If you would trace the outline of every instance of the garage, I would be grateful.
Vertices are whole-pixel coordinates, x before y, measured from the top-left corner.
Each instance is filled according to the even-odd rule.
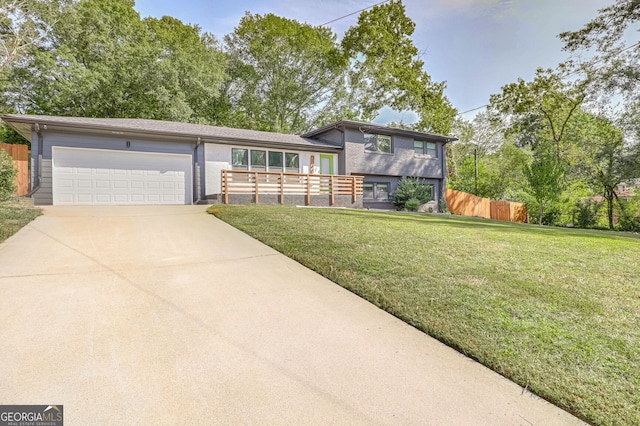
[[[52,146],[52,192],[54,205],[132,205],[155,204],[192,204],[192,155],[144,152],[102,149],[76,148]]]

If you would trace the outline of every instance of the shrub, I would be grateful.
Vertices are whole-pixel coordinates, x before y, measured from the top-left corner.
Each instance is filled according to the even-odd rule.
[[[585,199],[583,200],[578,200],[575,205],[574,214],[574,225],[581,228],[594,228],[598,223],[599,214],[602,204],[590,199]]]
[[[422,181],[416,178],[404,178],[399,182],[396,190],[392,196],[393,202],[397,209],[400,210],[406,208],[406,203],[412,199],[417,199],[420,205],[430,201],[434,200],[433,191],[433,186]]]
[[[7,152],[0,150],[0,202],[9,199],[16,192],[15,178],[17,171],[12,158]]]
[[[416,198],[410,198],[405,204],[405,209],[409,211],[414,212],[418,211],[419,208],[421,204],[422,204],[420,200]]]
[[[442,213],[449,213],[448,205],[445,193],[443,190],[442,196],[440,202],[440,209]]]
[[[617,230],[635,232],[640,232],[640,196],[637,196],[630,200],[619,200],[618,215],[618,222],[616,228]]]
[[[542,224],[551,226],[555,226],[560,224],[561,212],[561,207],[555,204],[551,204],[544,212],[542,218]]]
[[[561,221],[562,217],[562,213],[560,205],[556,203],[547,206],[544,210],[542,217],[542,224],[549,226],[562,226],[565,224]],[[539,204],[534,201],[532,202],[527,202],[527,207],[529,218],[529,223],[539,223]]]
[[[569,217],[562,221],[562,209],[560,203],[551,203],[545,207],[542,217],[542,224],[549,226],[564,226],[571,218]],[[529,196],[525,197],[525,203],[527,206],[528,217],[529,223],[539,223],[539,204],[536,200]]]

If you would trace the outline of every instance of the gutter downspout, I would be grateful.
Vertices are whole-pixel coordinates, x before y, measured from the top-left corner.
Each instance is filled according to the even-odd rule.
[[[442,156],[441,154],[442,162],[442,176],[440,192],[440,197],[437,201],[437,208],[439,212],[443,213],[443,200],[446,205],[446,195],[447,175],[448,171],[447,170],[447,142],[442,145]]]
[[[42,132],[38,123],[35,123],[34,130],[37,134],[38,138],[37,144],[38,150],[38,156],[36,164],[37,168],[36,179],[35,185],[26,195],[26,197],[32,197],[40,188],[41,179],[42,173],[42,159],[43,141],[43,137]]]
[[[202,138],[198,137],[194,146],[194,157],[193,155],[194,160],[193,183],[194,200],[193,204],[199,204],[201,200],[200,194],[201,192],[198,184],[201,179],[199,179],[201,173],[200,172],[198,162],[198,148],[201,144],[201,139]]]
[[[335,130],[341,133],[341,149],[338,153],[338,159],[337,170],[338,174],[348,175],[347,169],[346,138],[346,132],[344,126],[340,127],[341,126],[335,126]],[[343,164],[342,170],[340,170],[340,161],[342,158]]]

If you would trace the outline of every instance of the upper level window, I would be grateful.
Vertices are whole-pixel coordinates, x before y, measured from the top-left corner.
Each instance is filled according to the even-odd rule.
[[[436,143],[414,140],[414,150],[415,154],[427,155],[433,158],[437,158],[437,147]]]
[[[392,153],[393,149],[391,136],[386,135],[370,134],[364,134],[365,144],[364,142],[365,151],[369,152],[373,152]]]

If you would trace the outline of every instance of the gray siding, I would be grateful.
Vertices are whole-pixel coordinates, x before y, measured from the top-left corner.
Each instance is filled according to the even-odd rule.
[[[443,144],[437,141],[438,158],[429,158],[425,156],[415,155],[413,145],[413,138],[402,136],[392,136],[393,154],[365,152],[364,147],[364,134],[355,129],[347,129],[345,136],[345,148],[343,153],[345,160],[345,174],[364,174],[398,176],[404,177],[410,176],[433,179],[440,179],[444,178],[443,158]]]
[[[53,203],[52,192],[52,163],[51,159],[42,159],[42,172],[40,182],[40,188],[33,195],[34,205],[50,205]]]
[[[204,153],[205,149],[205,144],[201,143],[197,148],[196,153],[196,164],[194,168],[194,171],[196,183],[194,186],[195,195],[193,199],[194,204],[202,201],[205,197],[205,182],[206,178],[205,173],[205,157]]]
[[[405,177],[417,177],[434,186],[434,200],[439,203],[444,186],[445,168],[445,145],[441,142],[436,142],[437,158],[431,158],[425,155],[414,154],[414,138],[406,136],[392,135],[393,153],[385,153],[365,152],[364,147],[364,134],[357,129],[347,129],[345,133],[345,149],[340,155],[344,165],[342,169],[347,174],[364,175],[364,182],[386,182],[390,184],[390,194],[395,191],[400,180]],[[364,200],[365,207],[373,208],[394,209],[393,202],[368,201]],[[434,142],[427,139],[423,140],[429,142]]]
[[[165,142],[137,139],[130,139],[123,137],[106,137],[90,135],[58,133],[43,131],[42,167],[40,183],[40,188],[33,194],[34,204],[39,205],[49,205],[53,204],[52,189],[52,147],[57,146],[77,148],[107,149],[129,151],[165,153],[185,154],[194,155],[194,143]],[[38,155],[37,136],[34,132],[32,147],[32,160],[37,164]],[[195,185],[200,193],[203,187],[201,183],[202,177],[197,175],[199,185]],[[125,147],[127,141],[131,141],[130,148]],[[37,166],[33,172],[37,175]]]
[[[325,132],[318,136],[318,140],[335,144],[339,146],[343,146],[344,142],[344,131],[336,129],[332,129]],[[335,174],[348,174],[344,171],[346,166],[344,150],[342,150],[338,153],[337,164],[335,164],[336,169],[334,170]]]
[[[397,188],[398,184],[402,177],[397,176],[377,175],[363,175],[363,183],[390,183],[389,191],[391,195]],[[434,200],[439,204],[439,200],[441,199],[442,189],[444,186],[442,179],[432,179],[424,178],[424,183],[433,185]],[[364,200],[364,207],[370,208],[387,209],[396,209],[392,201],[385,202],[374,200]]]
[[[341,145],[343,141],[343,133],[342,131],[337,129],[333,129],[328,131],[324,133],[316,139],[326,142],[327,142],[338,145]]]

